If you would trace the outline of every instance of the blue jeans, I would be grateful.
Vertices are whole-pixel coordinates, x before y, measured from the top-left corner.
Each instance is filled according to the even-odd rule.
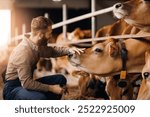
[[[63,95],[59,95],[51,92],[44,92],[32,90],[25,89],[21,86],[21,82],[19,81],[19,77],[18,79],[5,81],[3,92],[3,99],[6,100],[56,100],[61,99],[61,96]],[[54,85],[56,84],[60,84],[58,85],[62,86],[66,85],[66,78],[62,75],[53,75],[49,76],[43,77],[37,80],[38,81],[44,84]]]

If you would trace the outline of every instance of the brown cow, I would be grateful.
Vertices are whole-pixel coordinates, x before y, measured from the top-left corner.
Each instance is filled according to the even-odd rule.
[[[120,49],[119,43],[112,39],[110,39],[104,42],[100,43],[99,43],[88,49],[86,49],[84,54],[70,56],[70,59],[71,63],[75,65],[88,72],[98,74],[104,76],[112,75],[117,73],[121,71],[122,63],[120,53]],[[125,20],[123,21],[119,21],[109,26],[107,26],[103,28],[98,31],[97,36],[104,36],[108,34],[110,35],[121,34],[128,34],[133,33],[142,34],[147,33],[143,31],[150,31],[150,11],[149,13],[150,5],[150,1],[144,0],[131,0],[124,3],[118,3],[114,5],[114,11],[113,9],[114,15],[118,18]],[[150,38],[146,38],[149,40],[147,41],[144,39],[138,39],[140,40],[130,39],[124,40],[125,45],[128,52],[127,67],[128,72],[131,73],[137,72],[140,73],[144,65],[144,55],[145,51],[149,48],[150,43],[149,45]],[[129,25],[129,27],[127,31],[126,29],[130,23],[131,27],[131,29]],[[136,30],[136,28],[140,29],[141,30]],[[128,24],[124,23],[127,22]]]
[[[122,20],[120,20],[113,24],[102,28],[97,32],[96,36],[98,37],[112,35],[134,34],[143,34],[147,33],[143,31],[145,31],[149,32],[150,30],[150,25],[149,27],[150,21],[150,14],[149,10],[150,6],[150,2],[146,0],[130,0],[130,1],[123,3],[118,3],[114,5],[114,9],[113,11],[115,16]],[[80,55],[74,55],[70,56],[70,60],[72,64],[81,68],[81,69],[91,73],[98,74],[102,76],[107,76],[116,74],[120,71],[122,67],[122,63],[120,53],[120,49],[119,43],[112,39],[111,39],[101,43],[97,44],[92,47],[93,48],[86,49],[84,54]],[[144,64],[144,56],[143,56],[145,52],[148,48],[149,46],[149,42],[147,43],[144,41],[129,39],[124,41],[125,44],[128,51],[127,68],[128,73],[141,72],[142,68]],[[146,39],[150,40],[149,38]]]
[[[99,43],[90,48],[86,49],[84,53],[79,55],[78,54],[70,55],[70,61],[72,64],[73,65],[87,72],[95,74],[98,74],[102,76],[110,76],[116,74],[120,72],[122,68],[122,64],[120,52],[121,49],[119,45],[120,45],[119,42],[113,39],[109,39],[101,43]],[[126,65],[128,73],[140,73],[145,63],[144,60],[145,59],[144,57],[145,51],[149,48],[150,44],[143,41],[132,39],[126,39],[128,40],[124,40],[124,42],[128,51],[128,56]]]
[[[139,34],[143,33],[150,32],[150,13],[149,11],[150,7],[150,1],[144,0],[130,0],[124,3],[118,3],[114,5],[113,13],[119,20],[113,24],[106,26],[105,26],[97,31],[96,37],[106,36],[113,35],[133,34]],[[147,32],[142,32],[145,31]]]
[[[52,75],[53,74],[52,69],[52,64],[51,59],[40,58],[40,59],[37,64],[37,68],[34,72],[34,79],[37,79],[45,76]]]
[[[63,34],[58,35],[56,42],[57,44],[61,44],[63,42],[70,42],[71,41],[72,42],[77,41],[81,39],[90,38],[91,36],[91,30],[81,30],[80,28],[76,28],[74,31],[70,32],[67,33],[67,39],[65,40],[63,36]]]
[[[80,93],[78,98],[81,99],[107,99],[105,100],[109,99],[109,98],[105,90],[106,82],[101,80],[103,78],[99,78],[98,76],[87,73],[83,71],[75,71],[71,74],[74,76],[78,78],[79,78],[79,82],[78,86],[79,86]]]
[[[119,84],[121,83],[120,80],[120,75],[116,75],[111,77],[106,78],[108,79],[107,81],[106,90],[111,100],[129,100],[133,99],[133,100],[137,99],[137,94],[138,96],[139,89],[141,82],[142,79],[141,74],[128,74],[128,76],[125,80],[125,83],[127,84]]]
[[[149,10],[150,6],[150,1],[148,0],[130,0],[124,3],[118,3],[114,5],[114,9],[113,12],[115,16],[119,19],[123,19],[129,24],[147,32],[150,32],[150,14]]]
[[[91,36],[91,30],[81,30],[80,28],[76,28],[73,32],[69,33],[67,33],[67,39],[65,40],[63,36],[63,34],[60,34],[57,38],[56,44],[57,42],[57,44],[61,44],[63,42],[68,42],[80,40],[86,38],[90,38]],[[54,66],[53,66],[55,70],[57,73],[70,74],[75,70],[78,70],[73,66],[71,65],[66,56],[62,57],[60,57],[56,59],[55,60]]]
[[[145,61],[146,63],[142,71],[142,74],[143,78],[142,82],[138,96],[138,98],[136,99],[141,100],[149,100],[150,98],[150,48],[145,54]]]

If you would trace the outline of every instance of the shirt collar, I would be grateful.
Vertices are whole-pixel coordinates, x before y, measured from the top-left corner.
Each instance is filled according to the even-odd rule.
[[[27,41],[30,46],[33,50],[38,51],[38,46],[35,44],[29,39],[30,35],[31,34],[25,34],[24,36],[24,40]]]

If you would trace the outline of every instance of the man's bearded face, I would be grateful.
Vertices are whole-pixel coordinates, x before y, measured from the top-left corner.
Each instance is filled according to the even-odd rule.
[[[47,46],[48,41],[50,41],[52,37],[52,33],[51,35],[52,31],[52,29],[50,25],[47,30],[44,32],[43,33],[43,37],[42,38],[38,40],[38,46]]]
[[[39,39],[37,45],[40,46],[47,46],[47,41],[48,41],[46,37],[42,37],[44,38]]]

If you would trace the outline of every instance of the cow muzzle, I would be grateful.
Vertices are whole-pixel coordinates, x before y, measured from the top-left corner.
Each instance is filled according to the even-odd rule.
[[[68,56],[68,59],[70,63],[74,66],[79,66],[80,64],[80,60],[78,56],[78,54],[74,53],[75,54],[70,53]]]
[[[68,55],[69,59],[77,60],[76,59],[78,58],[78,54],[76,53],[69,53]]]
[[[123,7],[123,4],[121,3],[117,3],[114,5],[115,9],[118,9]]]
[[[68,56],[69,58],[73,58],[71,57],[76,56],[72,53],[69,53]]]
[[[128,14],[126,10],[124,8],[124,4],[120,3],[116,3],[113,7],[113,13],[115,16],[116,17],[119,19],[123,18]]]

